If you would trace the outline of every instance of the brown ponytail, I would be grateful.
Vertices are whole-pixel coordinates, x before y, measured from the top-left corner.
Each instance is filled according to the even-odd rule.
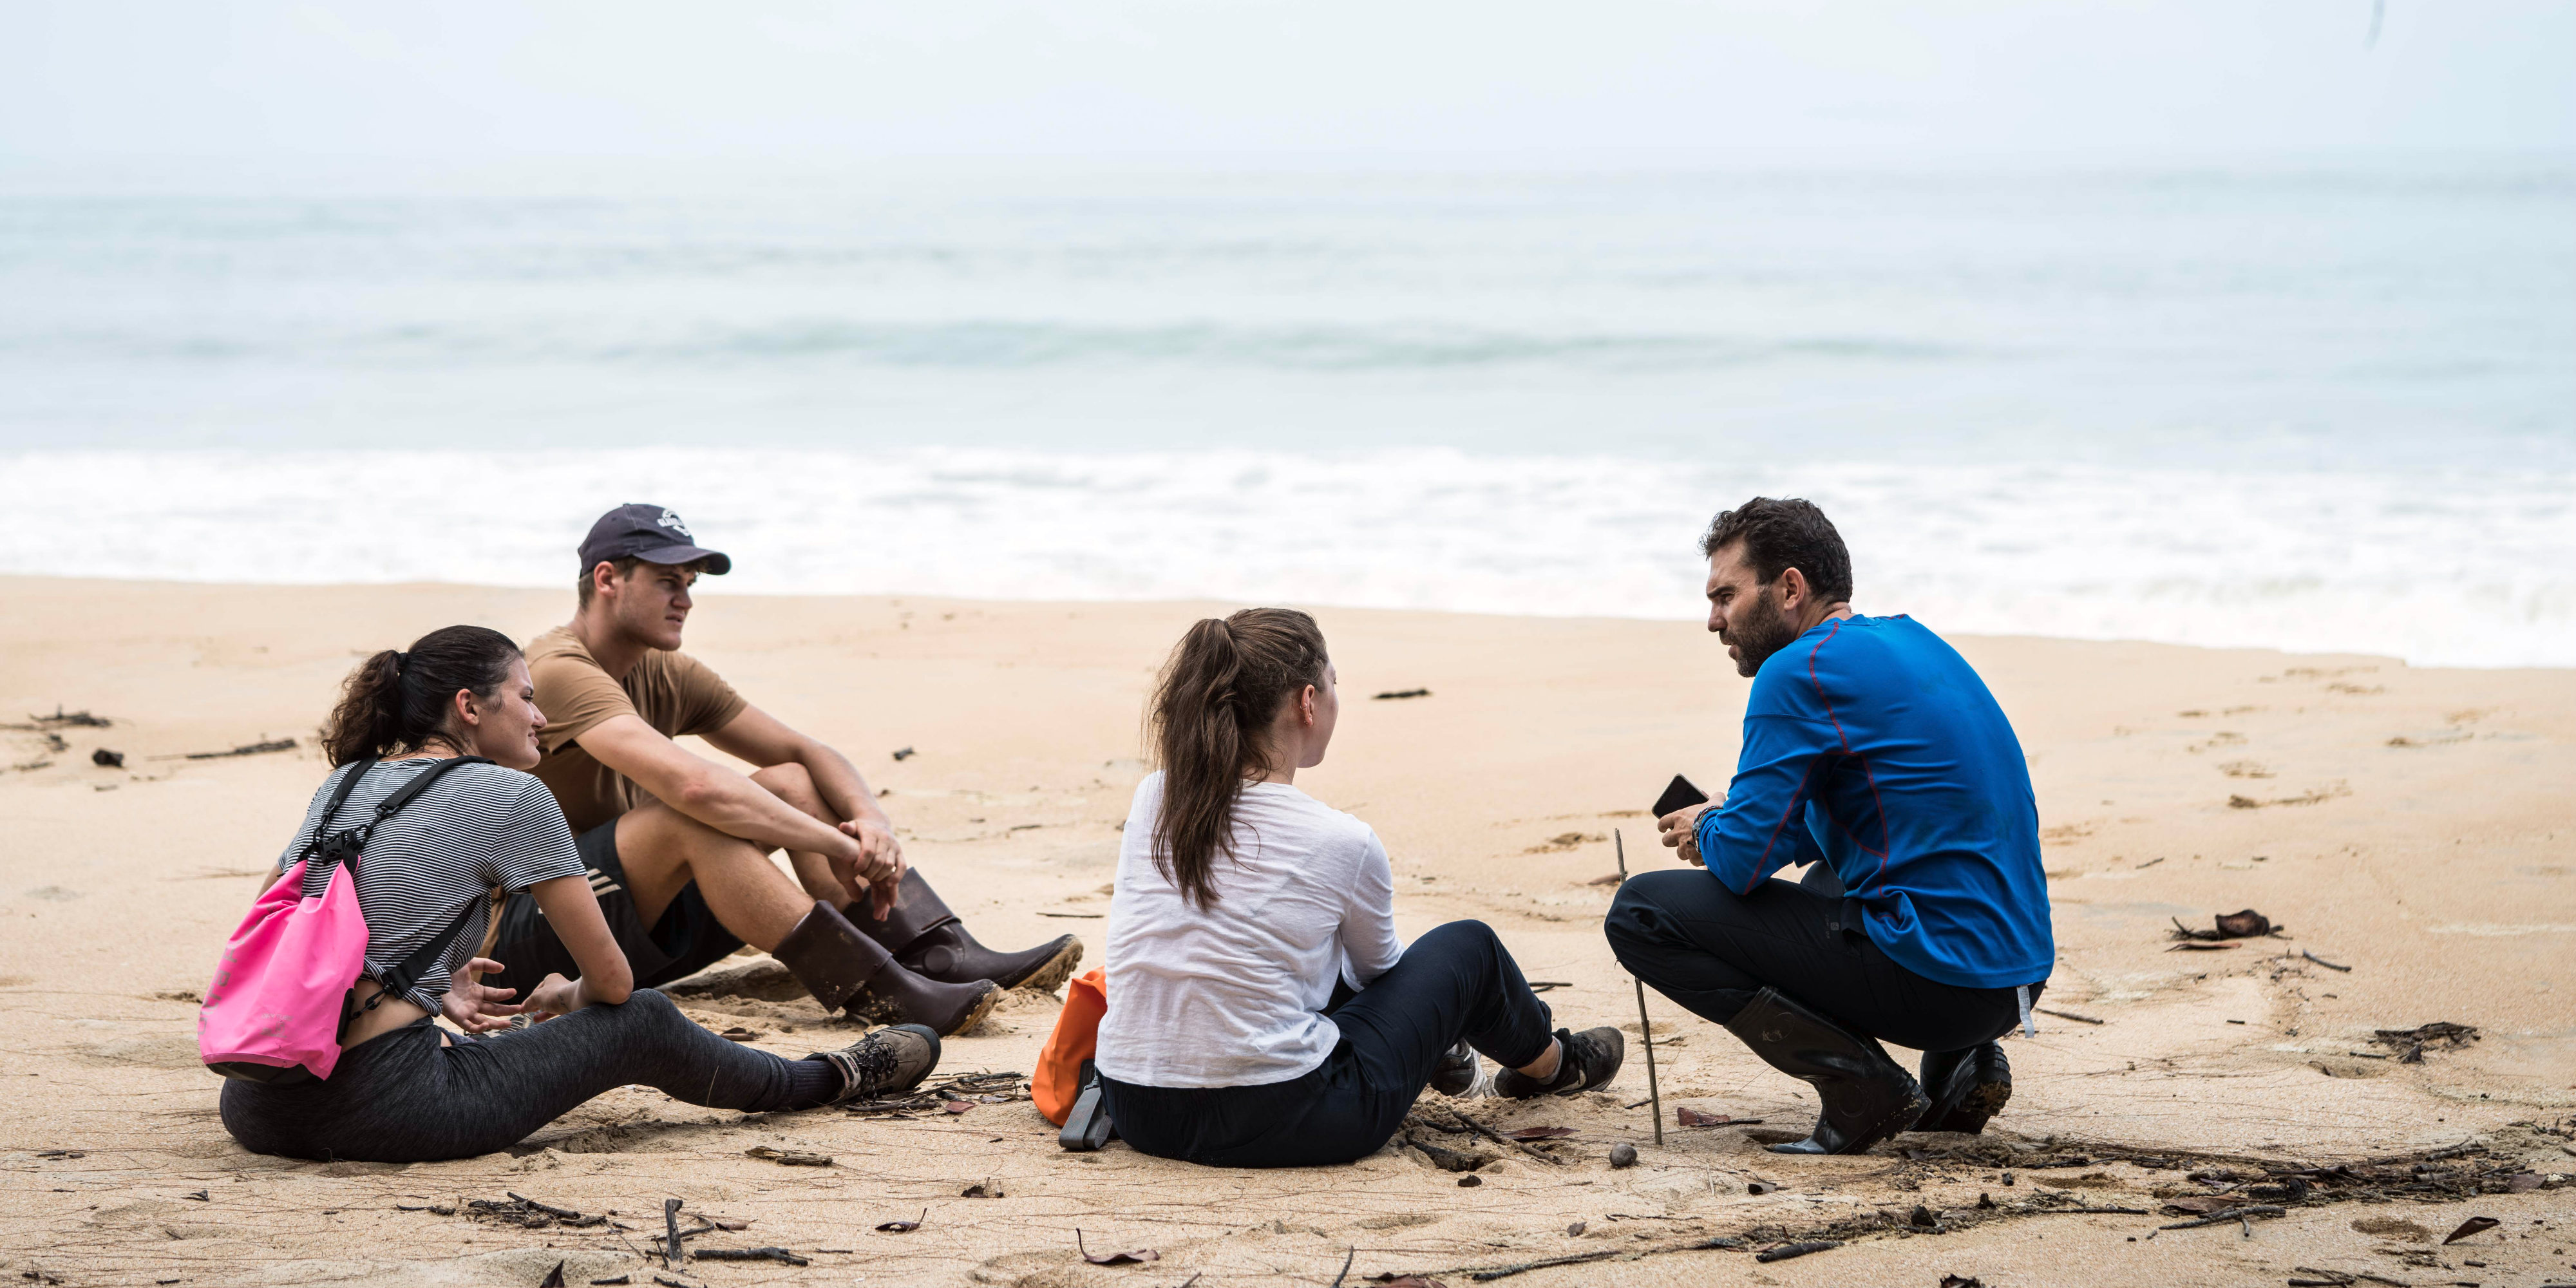
[[[1161,673],[1149,715],[1150,738],[1164,775],[1161,806],[1152,841],[1156,867],[1202,910],[1217,902],[1211,870],[1219,853],[1232,854],[1232,825],[1238,795],[1245,781],[1262,772],[1273,749],[1264,745],[1268,726],[1281,707],[1309,685],[1322,685],[1327,657],[1322,633],[1308,613],[1263,607],[1196,622],[1176,646]]]
[[[438,629],[415,641],[408,652],[380,651],[359,665],[345,681],[341,696],[320,735],[329,762],[334,766],[420,749],[431,741],[456,742],[449,728],[454,694],[463,689],[486,701],[494,697],[521,651],[508,636],[486,628],[461,625]]]

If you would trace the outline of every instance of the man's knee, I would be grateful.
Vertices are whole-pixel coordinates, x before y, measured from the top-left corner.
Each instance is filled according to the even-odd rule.
[[[1604,933],[1614,950],[1624,960],[1627,950],[1670,940],[1672,933],[1674,905],[1686,899],[1729,898],[1733,895],[1700,870],[1666,870],[1637,874],[1622,884],[1604,920]]]
[[[659,802],[650,802],[619,818],[616,839],[620,861],[633,876],[640,870],[676,866],[694,872],[703,867],[752,862],[768,863],[766,853],[754,843],[735,837]]]
[[[749,775],[752,781],[783,801],[809,814],[821,816],[822,802],[809,771],[801,764],[792,761],[762,768]]]

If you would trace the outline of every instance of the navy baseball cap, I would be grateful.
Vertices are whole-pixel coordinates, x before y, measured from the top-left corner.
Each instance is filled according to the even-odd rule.
[[[704,560],[706,574],[722,575],[730,571],[730,559],[725,554],[694,545],[692,532],[672,509],[650,503],[630,503],[609,511],[596,521],[578,550],[585,573],[602,562],[630,556],[660,565],[681,565]]]

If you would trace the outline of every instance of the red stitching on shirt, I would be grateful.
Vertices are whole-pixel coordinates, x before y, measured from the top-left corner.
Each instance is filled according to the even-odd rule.
[[[1749,896],[1757,885],[1769,874],[1760,868],[1773,849],[1781,832],[1802,803],[1806,785],[1816,763],[1816,759],[1810,759],[1796,791],[1792,795],[1779,822],[1766,842],[1765,848],[1757,858],[1754,865],[1754,875],[1743,893]]]
[[[1828,713],[1829,721],[1833,723],[1845,754],[1851,754],[1847,733],[1842,729],[1830,701],[1825,696],[1815,670],[1815,659],[1822,646],[1838,635],[1842,619],[1835,619],[1832,630],[1811,649],[1809,663],[1810,679],[1820,703]]]

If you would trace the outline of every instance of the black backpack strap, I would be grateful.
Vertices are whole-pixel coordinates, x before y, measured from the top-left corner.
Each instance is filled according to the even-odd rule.
[[[399,963],[385,971],[379,980],[383,991],[369,1000],[368,1010],[380,998],[390,996],[406,999],[424,972],[434,968],[448,949],[470,924],[476,908],[486,901],[479,895],[470,901],[452,924],[443,932],[420,946]]]
[[[406,997],[424,972],[432,968],[469,924],[476,906],[484,902],[480,895],[466,906],[452,925],[385,972],[379,981],[384,991],[369,999],[367,1010],[385,996]],[[467,764],[494,764],[488,757],[458,756],[441,761],[425,770],[379,805],[364,830],[370,837],[375,828],[412,801],[445,774]]]
[[[458,756],[439,761],[420,773],[409,783],[392,794],[375,809],[372,825],[379,825],[408,804],[450,771],[471,764],[494,764],[489,758],[478,756]]]
[[[299,861],[308,859],[334,834],[328,830],[330,822],[345,805],[360,780],[373,765],[369,760],[355,763],[342,778],[316,823],[312,838],[298,857]]]

